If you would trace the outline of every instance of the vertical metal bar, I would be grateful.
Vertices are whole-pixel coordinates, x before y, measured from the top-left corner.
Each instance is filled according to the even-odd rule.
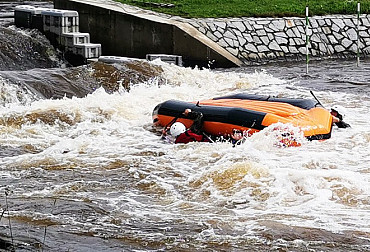
[[[359,66],[360,62],[360,56],[359,41],[359,37],[360,15],[360,2],[358,2],[357,7],[357,66]]]
[[[308,6],[306,6],[306,28],[305,26],[306,30],[306,75],[308,72],[309,57],[309,53],[308,49],[309,45],[309,36],[308,31],[309,33],[308,29],[309,23],[308,15],[309,11],[308,10]]]

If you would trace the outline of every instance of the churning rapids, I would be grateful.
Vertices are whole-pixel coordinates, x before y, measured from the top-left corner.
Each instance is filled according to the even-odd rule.
[[[282,63],[244,68],[215,70],[183,68],[159,62],[150,63],[134,61],[121,65],[108,65],[99,63],[78,67],[66,67],[43,36],[34,31],[24,30],[3,24],[0,28],[0,179],[0,249],[7,250],[14,246],[17,251],[255,251],[359,251],[370,250],[370,133],[369,129],[370,113],[370,62],[363,60],[357,68],[355,60],[312,61],[307,76],[304,63]],[[250,137],[241,145],[234,147],[228,143],[192,143],[185,145],[176,145],[161,141],[159,130],[152,127],[151,112],[158,103],[170,99],[193,101],[239,92],[299,98],[311,98],[311,89],[324,106],[340,105],[346,108],[346,120],[352,127],[348,129],[333,128],[332,138],[325,141],[302,141],[302,147],[281,148],[273,131],[268,128]]]

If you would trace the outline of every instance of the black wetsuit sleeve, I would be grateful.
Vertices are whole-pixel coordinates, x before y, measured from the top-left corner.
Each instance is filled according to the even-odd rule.
[[[338,122],[334,124],[336,124],[338,128],[346,128],[351,127],[349,124],[344,122],[343,120],[343,116],[339,113],[336,111],[337,113],[336,117],[341,121]]]
[[[193,124],[191,125],[190,130],[196,134],[200,135],[202,134],[203,124],[203,114],[201,112],[193,111],[188,114],[188,118],[194,120]]]
[[[340,121],[336,123],[334,124],[336,124],[338,128],[345,128],[352,127],[347,123],[345,123],[345,122],[341,120],[342,121]]]

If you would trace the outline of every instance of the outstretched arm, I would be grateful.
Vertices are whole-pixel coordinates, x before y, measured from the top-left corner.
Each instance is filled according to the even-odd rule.
[[[332,114],[333,122],[334,123],[336,124],[338,128],[345,128],[352,127],[347,123],[345,123],[342,119],[337,117],[333,115]]]
[[[191,131],[195,133],[200,135],[202,134],[203,122],[203,115],[201,112],[193,111],[190,109],[185,109],[184,113],[182,113],[190,119],[195,120],[190,128]]]

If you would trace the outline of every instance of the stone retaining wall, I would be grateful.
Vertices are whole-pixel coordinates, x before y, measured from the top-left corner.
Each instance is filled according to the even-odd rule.
[[[278,60],[285,60],[304,59],[306,54],[306,22],[305,18],[246,18],[210,19],[196,19],[188,20],[191,24],[213,41],[220,45],[247,65],[257,62],[262,62]],[[308,49],[310,57],[318,57],[322,58],[331,57],[354,57],[357,53],[357,17],[348,15],[339,16],[309,17],[309,27],[310,41]],[[359,30],[359,49],[361,56],[369,54],[370,50],[370,15],[361,15]]]

